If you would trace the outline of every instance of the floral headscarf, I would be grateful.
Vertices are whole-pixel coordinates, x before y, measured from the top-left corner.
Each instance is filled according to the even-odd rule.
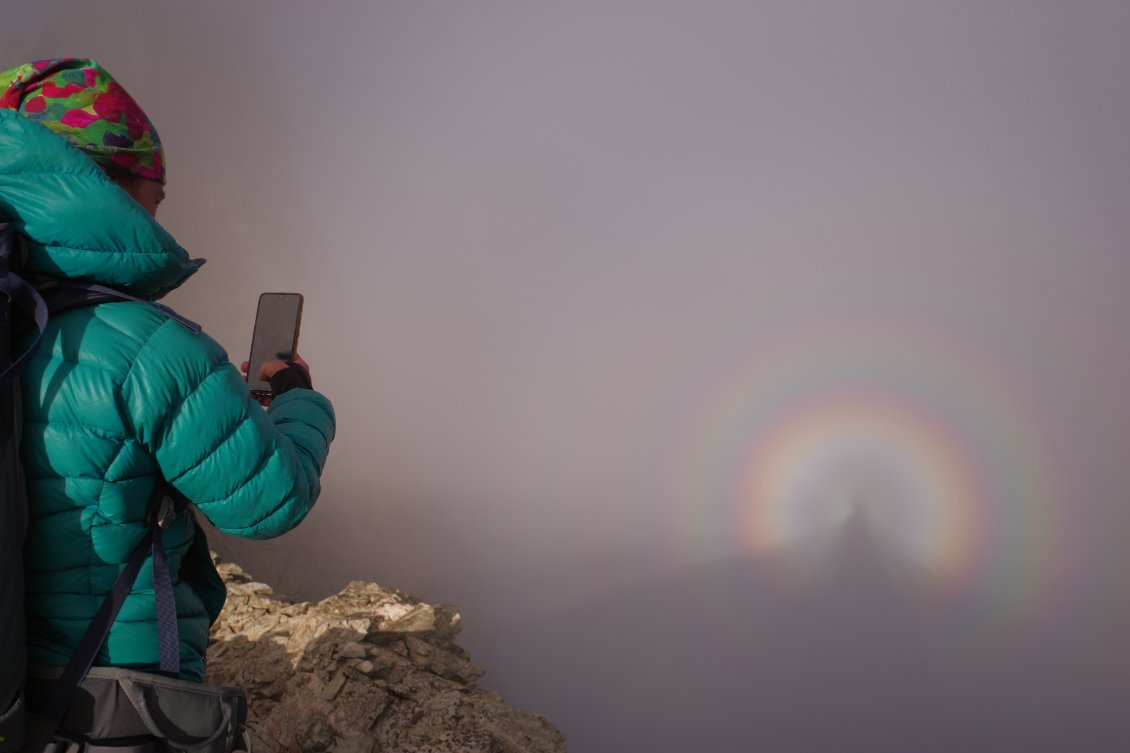
[[[27,63],[0,73],[0,109],[11,109],[61,135],[101,165],[116,168],[154,181],[165,182],[165,164],[163,150],[156,129],[138,104],[110,74],[93,60],[74,58],[58,58]]]

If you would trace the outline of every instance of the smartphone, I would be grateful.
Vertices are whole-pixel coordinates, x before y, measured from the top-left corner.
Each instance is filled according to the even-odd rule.
[[[273,360],[292,360],[296,352],[303,305],[303,295],[296,293],[262,293],[259,299],[252,340],[247,380],[253,394],[260,396],[270,395],[270,383],[259,378],[262,363]]]

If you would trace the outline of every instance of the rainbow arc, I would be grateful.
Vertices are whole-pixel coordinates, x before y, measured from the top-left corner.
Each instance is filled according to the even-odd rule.
[[[991,360],[934,335],[884,326],[828,331],[812,337],[798,336],[716,376],[694,379],[682,386],[680,443],[671,451],[664,482],[693,517],[679,521],[677,537],[689,561],[746,550],[773,559],[788,573],[802,576],[806,553],[830,538],[854,510],[864,512],[878,539],[909,565],[928,575],[939,598],[962,598],[994,620],[1037,620],[1066,588],[1071,526],[1055,465],[1054,432],[1026,398],[1024,385],[1004,379]]]

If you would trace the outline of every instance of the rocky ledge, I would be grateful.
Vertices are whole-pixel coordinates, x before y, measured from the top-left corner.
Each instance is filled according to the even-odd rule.
[[[460,615],[453,607],[426,603],[393,589],[355,580],[337,595],[315,603],[295,603],[273,595],[272,589],[231,563],[217,565],[228,587],[228,602],[213,629],[207,659],[209,684],[242,686],[248,694],[255,753],[304,753],[318,751],[349,753],[565,753],[564,737],[544,716],[508,707],[499,695],[475,686],[483,672],[453,640],[460,629]]]

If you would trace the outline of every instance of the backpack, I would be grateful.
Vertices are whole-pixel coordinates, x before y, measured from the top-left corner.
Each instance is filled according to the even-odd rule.
[[[0,217],[0,564],[0,753],[162,753],[179,750],[194,753],[229,753],[237,749],[250,751],[245,732],[247,705],[242,689],[215,687],[179,680],[179,646],[175,603],[161,533],[173,514],[176,492],[166,483],[158,483],[149,502],[147,532],[133,551],[65,669],[28,669],[24,604],[23,543],[29,518],[20,455],[22,417],[18,375],[35,352],[51,314],[101,302],[130,299],[153,307],[196,333],[200,327],[160,305],[107,286],[19,274],[26,251],[10,222]],[[162,669],[154,674],[92,665],[146,559],[151,556]],[[31,322],[37,331],[31,346],[18,356],[11,353],[13,341]]]

